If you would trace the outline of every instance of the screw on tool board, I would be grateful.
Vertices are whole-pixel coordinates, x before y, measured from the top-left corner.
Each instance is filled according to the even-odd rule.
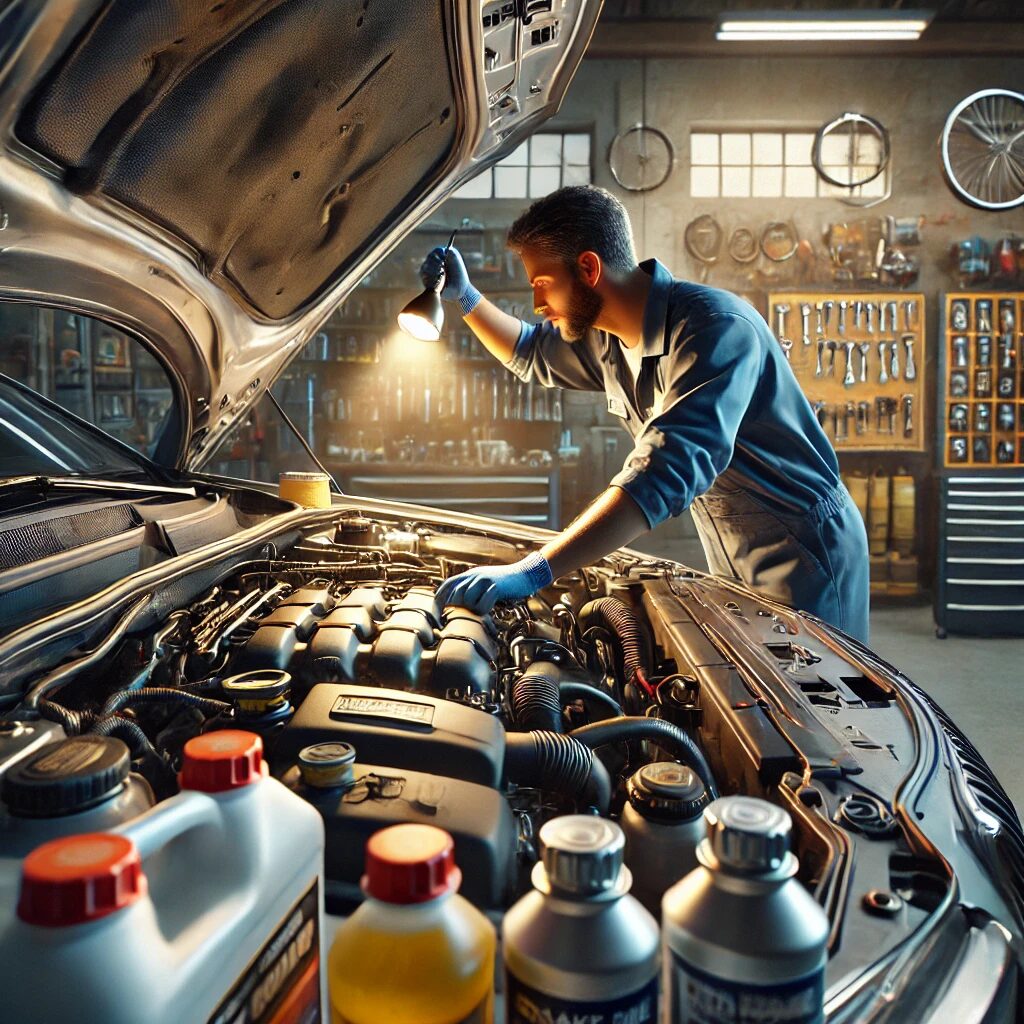
[[[904,324],[905,330],[909,332],[914,330],[916,319],[916,300],[906,300],[902,303],[904,314]]]
[[[823,320],[823,302],[819,302],[815,304],[816,320],[816,335],[819,337],[823,337],[825,332],[825,328]]]
[[[863,300],[857,300],[854,304],[854,314],[853,319],[854,327],[860,332],[863,323],[865,304]]]
[[[822,305],[823,309],[823,313],[824,333],[828,333],[830,326],[834,304],[834,300],[825,300]]]
[[[952,343],[954,355],[954,365],[958,368],[966,368],[968,365],[968,353],[967,351],[968,341],[967,337],[961,335],[954,338]],[[979,357],[979,363],[983,361]]]
[[[866,302],[866,309],[867,331],[870,335],[875,333],[875,313],[876,307],[873,302]]]
[[[897,341],[893,340],[891,344],[890,376],[893,381],[898,380],[900,375],[899,358],[899,349]]]
[[[811,340],[809,336],[811,307],[810,303],[802,303],[800,307],[802,320],[802,345],[807,346],[811,345]]]
[[[886,356],[887,342],[881,340],[878,344],[878,353],[880,370],[879,375],[879,384],[884,385],[888,383],[888,376],[886,370]]]
[[[847,311],[850,304],[846,299],[839,302],[839,310],[838,331],[840,335],[846,335],[846,321]]]
[[[818,378],[823,376],[822,356],[826,343],[826,341],[822,338],[817,341],[817,358],[814,376]]]
[[[867,374],[868,356],[870,349],[870,342],[862,342],[858,345],[858,349],[860,356],[860,374],[859,379],[861,383],[866,383],[867,379]]]
[[[791,306],[787,304],[779,304],[774,307],[776,318],[776,336],[780,344],[786,339],[786,318]]]
[[[839,345],[838,341],[830,340],[826,343],[830,354],[828,373],[829,376],[835,376],[835,359],[836,351]]]
[[[888,322],[886,312],[886,303],[878,303],[878,325],[879,333],[885,333],[888,329]]]
[[[909,381],[913,381],[916,377],[916,366],[914,360],[913,348],[915,337],[912,333],[903,335],[903,343],[906,349],[906,355],[904,373],[904,380]]]

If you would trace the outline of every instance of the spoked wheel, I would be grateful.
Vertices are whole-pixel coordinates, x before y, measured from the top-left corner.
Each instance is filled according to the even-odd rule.
[[[665,182],[671,173],[675,162],[674,146],[664,132],[650,126],[638,123],[619,133],[612,142],[609,151],[609,167],[617,183],[628,191],[643,192],[653,190]]]
[[[941,151],[944,168],[952,188],[968,202],[986,209],[1007,209],[1024,204],[1024,95],[1000,89],[988,89],[969,95],[951,111],[942,134]]]

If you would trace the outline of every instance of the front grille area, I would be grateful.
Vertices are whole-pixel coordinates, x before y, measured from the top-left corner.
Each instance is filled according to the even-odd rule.
[[[130,502],[35,522],[0,532],[0,571],[12,569],[91,543],[117,536],[142,524],[142,519]]]

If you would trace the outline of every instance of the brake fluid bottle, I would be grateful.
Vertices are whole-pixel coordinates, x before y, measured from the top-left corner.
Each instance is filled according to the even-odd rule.
[[[765,801],[738,795],[717,799],[704,810],[708,834],[696,853],[700,865],[665,893],[662,909],[665,1024],[822,1024],[828,919],[821,907],[795,878],[797,859],[789,849],[791,821],[785,810]]]
[[[656,921],[630,893],[631,873],[623,864],[624,836],[618,825],[606,819],[584,815],[569,815],[550,820],[541,828],[542,860],[533,870],[534,891],[521,898],[504,916],[503,936],[508,1024],[541,1024],[545,1022],[585,1022],[589,1024],[656,1024],[658,1009],[659,936]]]
[[[313,1024],[322,1019],[324,973],[321,969],[323,821],[314,809],[264,772],[261,738],[243,730],[225,730],[198,736],[185,744],[180,793],[113,829],[62,836],[35,848],[21,863],[17,910],[10,899],[0,904],[0,1019],[23,1022],[75,1021],[84,1024],[262,1024],[287,1020]]]
[[[453,837],[439,827],[415,824],[399,824],[378,831],[368,840],[362,888],[367,898],[338,929],[328,959],[328,980],[332,1024],[492,1024],[495,940],[495,930],[484,915],[457,893],[462,874],[455,865]]]

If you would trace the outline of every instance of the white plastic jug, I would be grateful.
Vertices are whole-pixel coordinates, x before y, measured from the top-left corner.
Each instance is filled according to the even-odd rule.
[[[4,1020],[53,1024],[64,1020],[92,1024],[285,1024],[322,1022],[325,997],[322,870],[324,835],[322,819],[311,806],[266,774],[258,735],[228,729],[197,737],[186,744],[181,793],[115,830],[60,838],[35,849],[23,862],[19,905],[0,908],[0,983]]]

